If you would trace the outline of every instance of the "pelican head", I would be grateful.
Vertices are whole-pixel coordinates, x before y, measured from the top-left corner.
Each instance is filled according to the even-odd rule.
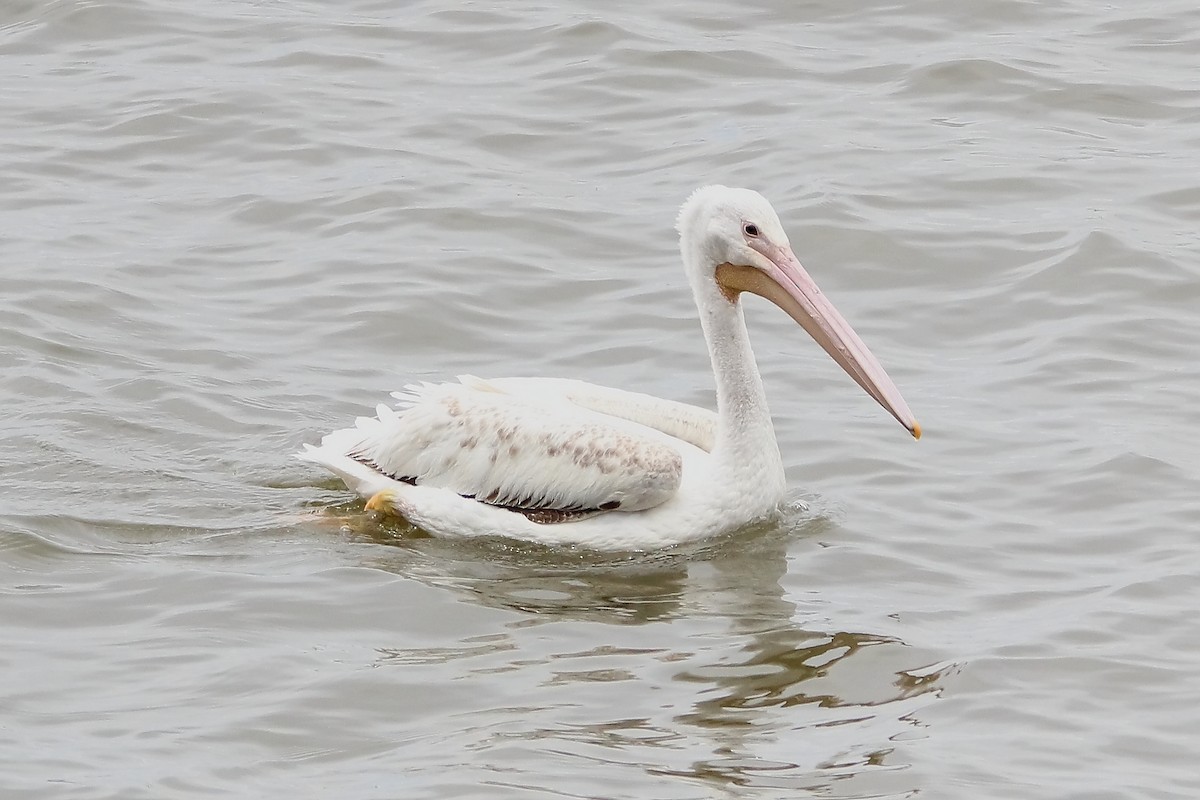
[[[724,299],[736,306],[743,291],[762,296],[787,312],[860,386],[919,440],[922,430],[898,390],[877,359],[814,282],[794,254],[776,212],[762,195],[752,190],[709,185],[695,191],[681,209],[677,223],[682,253],[693,283],[714,281]]]

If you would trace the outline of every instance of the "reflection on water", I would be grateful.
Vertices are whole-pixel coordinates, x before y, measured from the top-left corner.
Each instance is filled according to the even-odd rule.
[[[941,671],[919,669],[935,659],[890,636],[820,625],[823,611],[787,597],[780,581],[787,569],[787,544],[826,524],[824,520],[797,520],[794,525],[746,532],[682,553],[628,556],[570,553],[509,543],[447,542],[387,526],[357,514],[346,516],[354,539],[366,546],[361,563],[447,589],[464,602],[519,613],[498,631],[465,639],[452,648],[381,646],[379,663],[419,681],[414,671],[451,670],[454,681],[467,678],[483,704],[472,712],[471,721],[489,717],[488,684],[503,674],[509,704],[503,724],[470,723],[477,757],[515,743],[605,763],[614,759],[631,762],[662,778],[725,787],[764,786],[844,796],[870,794],[874,774],[907,767],[901,743],[917,729],[916,713],[939,691]],[[559,637],[562,622],[587,623],[588,638]],[[528,686],[511,699],[514,680]],[[514,707],[523,723],[513,723]]]

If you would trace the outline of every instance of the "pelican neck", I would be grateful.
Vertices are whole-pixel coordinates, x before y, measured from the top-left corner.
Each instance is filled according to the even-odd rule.
[[[709,272],[710,277],[693,279],[693,288],[704,335],[708,348],[716,385],[718,424],[717,436],[713,452],[718,461],[729,462],[728,466],[753,467],[782,472],[782,464],[767,402],[764,387],[750,343],[740,299],[730,300],[722,293]]]

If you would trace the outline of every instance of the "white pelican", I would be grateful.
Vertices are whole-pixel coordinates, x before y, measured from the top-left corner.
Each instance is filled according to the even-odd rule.
[[[717,412],[646,395],[561,379],[515,378],[485,380],[464,376],[456,383],[414,385],[394,395],[398,411],[380,404],[375,417],[358,418],[356,427],[332,432],[297,456],[327,467],[368,502],[367,509],[394,513],[431,534],[452,537],[501,536],[554,545],[569,544],[599,549],[650,549],[702,538],[778,516],[785,496],[784,472],[761,380],[751,348],[739,298],[744,291],[764,296],[787,312],[869,394],[918,439],[921,429],[884,369],[798,262],[775,211],[766,199],[752,190],[710,186],[696,190],[682,207],[677,221],[682,259],[698,310],[716,381]]]

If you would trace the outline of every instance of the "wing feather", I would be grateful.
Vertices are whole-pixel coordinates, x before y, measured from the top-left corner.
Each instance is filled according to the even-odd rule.
[[[578,380],[555,378],[513,378],[481,379],[470,376],[460,376],[460,382],[482,391],[499,391],[543,402],[559,399],[596,412],[631,421],[657,430],[710,452],[715,444],[718,415],[711,410],[646,394],[605,387]]]
[[[445,488],[485,503],[528,511],[563,512],[591,512],[598,510],[638,511],[661,504],[678,490],[683,468],[680,453],[664,441],[609,422],[604,415],[554,397],[539,399],[510,393],[499,387],[464,384],[419,384],[396,394],[398,410],[381,404],[373,417],[358,418],[355,430],[332,433],[343,453],[397,480]]]

